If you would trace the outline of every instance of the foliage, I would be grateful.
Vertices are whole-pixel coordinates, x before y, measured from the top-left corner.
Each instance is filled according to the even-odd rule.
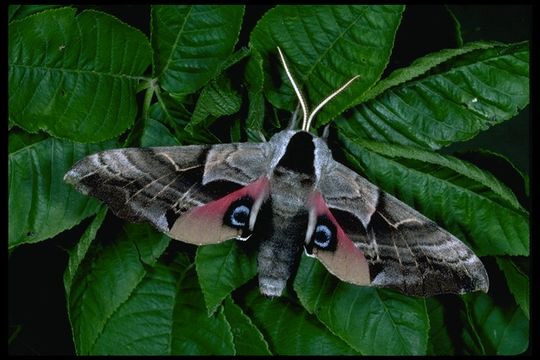
[[[469,140],[492,126],[510,120],[529,103],[529,43],[476,42],[427,54],[408,66],[384,75],[405,8],[397,5],[277,6],[267,11],[251,31],[248,47],[238,48],[246,8],[237,5],[159,6],[151,6],[151,37],[100,11],[50,6],[10,6],[8,59],[9,77],[9,126],[8,183],[9,198],[8,247],[12,250],[49,239],[80,224],[87,229],[71,249],[64,277],[66,302],[76,353],[85,354],[516,354],[526,351],[529,345],[529,214],[510,188],[486,169],[437,151],[453,143]],[[82,195],[61,181],[64,173],[79,159],[96,151],[123,146],[154,146],[251,139],[271,135],[296,105],[295,95],[277,59],[276,47],[280,46],[312,106],[357,74],[361,78],[322,110],[315,126],[331,123],[338,136],[332,145],[342,153],[347,164],[387,191],[425,214],[469,244],[486,264],[492,285],[489,294],[449,295],[426,299],[408,297],[391,290],[358,287],[340,282],[313,259],[304,256],[285,296],[273,300],[262,297],[257,290],[255,257],[234,241],[198,248],[172,241],[146,224],[122,224],[91,198]],[[137,91],[145,90],[144,102],[137,101]],[[91,222],[82,220],[97,214]]]

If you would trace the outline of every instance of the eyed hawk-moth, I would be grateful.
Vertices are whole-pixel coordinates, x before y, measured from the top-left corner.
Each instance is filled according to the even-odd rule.
[[[301,130],[289,128],[276,134],[268,142],[115,149],[91,155],[81,160],[63,178],[82,192],[104,201],[118,217],[134,222],[146,221],[172,238],[196,245],[214,244],[231,239],[238,239],[257,243],[257,264],[260,291],[267,296],[280,296],[294,271],[294,265],[304,249],[305,253],[318,259],[330,272],[343,281],[366,286],[390,287],[409,295],[428,296],[443,293],[461,293],[479,290],[488,291],[489,281],[485,268],[479,259],[464,243],[429,219],[345,166],[334,160],[326,142],[326,133],[321,138],[309,132],[311,122],[316,112],[349,84],[354,78],[332,94],[310,113],[280,51],[284,66],[302,107],[304,118]]]

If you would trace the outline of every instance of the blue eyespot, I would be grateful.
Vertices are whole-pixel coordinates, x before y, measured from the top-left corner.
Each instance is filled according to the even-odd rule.
[[[311,238],[310,242],[306,248],[309,255],[314,247],[322,250],[329,251],[335,251],[337,244],[337,230],[335,224],[325,215],[321,215],[317,220],[317,224]]]
[[[230,218],[231,224],[236,227],[245,227],[247,224],[249,220],[250,210],[246,205],[238,205],[232,212]]]
[[[245,196],[231,203],[231,204],[225,213],[223,219],[223,224],[236,229],[249,230],[249,221],[251,210],[253,204],[253,200],[250,196]]]
[[[316,245],[320,248],[323,249],[327,248],[329,246],[332,239],[332,233],[328,226],[324,225],[318,225],[315,230],[313,240],[315,244]]]

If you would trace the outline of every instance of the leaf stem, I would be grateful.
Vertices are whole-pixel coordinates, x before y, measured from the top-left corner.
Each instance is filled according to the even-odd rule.
[[[15,328],[15,329],[11,335],[9,336],[8,341],[8,345],[10,345],[16,338],[18,336],[22,329],[22,327],[21,325],[17,325]]]
[[[149,85],[146,90],[143,105],[143,118],[146,122],[149,118],[149,112],[152,98],[157,88],[157,79],[152,79],[149,81]]]
[[[454,13],[450,8],[448,5],[444,5],[445,8],[451,17],[454,23],[455,37],[457,45],[458,49],[459,48],[463,47],[463,43],[464,45],[461,29],[461,25],[458,19]]]

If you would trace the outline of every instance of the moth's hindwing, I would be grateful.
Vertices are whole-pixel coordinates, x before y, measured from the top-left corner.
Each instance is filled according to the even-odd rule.
[[[308,201],[309,215],[308,229],[306,235],[306,250],[308,254],[317,258],[327,269],[330,272],[342,280],[351,283],[359,285],[370,285],[369,267],[366,259],[362,251],[358,248],[355,245],[345,233],[333,215],[328,208],[320,192],[314,192]]]
[[[370,286],[395,288],[406,294],[418,296],[429,296],[444,293],[462,293],[480,290],[487,292],[489,285],[487,273],[479,258],[461,241],[412,208],[386,193],[365,179],[339,163],[333,161],[321,178],[320,187],[330,211],[345,234],[364,255],[369,265]],[[356,283],[349,280],[350,274],[346,270],[344,276],[328,268],[344,281]]]
[[[78,162],[64,177],[65,181],[75,186],[79,191],[96,197],[106,203],[117,216],[132,222],[148,221],[161,231],[176,239],[195,244],[209,244],[240,236],[244,230],[250,230],[249,221],[254,224],[257,209],[268,194],[268,182],[264,176],[268,159],[266,144],[225,144],[221,145],[114,149],[91,155]],[[254,165],[246,170],[242,168],[246,160]],[[246,215],[249,223],[241,224]]]
[[[241,239],[248,232],[253,231],[253,226],[250,226],[250,219],[255,218],[262,202],[268,197],[269,189],[269,183],[267,177],[263,176],[261,178],[217,200],[212,201],[207,204],[193,208],[185,214],[180,214],[172,224],[169,234],[172,238],[199,245],[218,243],[233,238]]]

